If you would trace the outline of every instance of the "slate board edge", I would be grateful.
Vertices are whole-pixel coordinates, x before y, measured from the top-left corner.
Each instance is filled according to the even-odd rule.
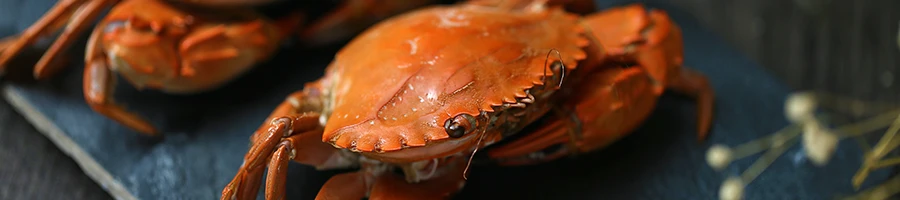
[[[75,161],[85,173],[89,177],[100,184],[104,190],[116,199],[132,200],[137,198],[132,194],[117,180],[95,160],[89,155],[67,135],[58,127],[47,118],[44,114],[37,112],[33,105],[26,100],[11,84],[5,84],[1,89],[4,97],[10,104],[10,105],[38,130],[42,134],[52,141],[56,146]]]

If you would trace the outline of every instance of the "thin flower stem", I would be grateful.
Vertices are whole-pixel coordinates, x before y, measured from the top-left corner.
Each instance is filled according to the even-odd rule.
[[[879,185],[859,193],[854,196],[843,198],[843,200],[859,200],[882,199],[888,199],[892,196],[900,193],[900,175],[897,175]]]
[[[846,113],[856,116],[866,115],[872,113],[877,113],[886,110],[890,110],[897,109],[899,105],[895,103],[869,101],[865,101],[825,92],[818,91],[813,93],[818,103],[824,108],[828,108],[835,111]]]
[[[866,133],[869,133],[882,128],[889,125],[897,119],[900,114],[900,109],[896,109],[877,116],[868,119],[861,122],[845,125],[837,128],[837,135],[840,139],[844,138],[862,135]]]
[[[749,156],[763,151],[767,149],[773,148],[773,142],[777,139],[781,139],[785,141],[792,138],[798,136],[801,132],[800,126],[796,124],[792,124],[768,136],[752,141],[739,145],[733,148],[733,154],[732,158],[735,160]]]
[[[853,178],[852,181],[854,188],[859,188],[865,180],[871,171],[877,163],[884,155],[895,147],[894,136],[900,128],[900,117],[895,117],[893,122],[885,133],[880,141],[875,145],[871,151],[865,153],[864,157],[864,161],[862,165]]]
[[[775,161],[779,157],[788,149],[795,143],[798,141],[798,137],[796,135],[786,141],[781,145],[774,147],[768,151],[764,154],[746,170],[745,170],[741,176],[741,178],[745,183],[749,183],[753,180]]]
[[[895,157],[893,158],[886,158],[877,163],[872,165],[873,170],[874,169],[878,169],[892,166],[899,165],[900,165],[900,157]]]

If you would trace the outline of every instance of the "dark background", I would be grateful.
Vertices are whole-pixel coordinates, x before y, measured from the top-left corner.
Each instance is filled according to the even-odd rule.
[[[852,97],[873,100],[897,101],[900,96],[894,82],[900,70],[900,48],[897,43],[900,20],[900,0],[753,0],[669,0],[675,5],[695,14],[698,19],[710,29],[719,34],[737,49],[762,65],[792,88],[824,90]],[[3,163],[0,167],[0,199],[110,199],[109,195],[85,175],[74,161],[58,149],[20,115],[4,100],[0,100],[0,159]]]

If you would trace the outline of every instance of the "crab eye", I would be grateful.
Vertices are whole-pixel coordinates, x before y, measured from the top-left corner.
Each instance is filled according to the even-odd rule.
[[[468,114],[461,114],[445,121],[444,127],[446,132],[450,137],[455,138],[459,138],[473,131],[475,126],[477,122],[476,122],[474,117]]]

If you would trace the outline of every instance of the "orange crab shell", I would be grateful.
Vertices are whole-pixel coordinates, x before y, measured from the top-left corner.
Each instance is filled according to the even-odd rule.
[[[492,112],[494,106],[516,102],[527,95],[526,90],[541,84],[545,77],[553,74],[546,64],[560,58],[569,70],[574,69],[578,61],[587,58],[583,49],[589,42],[583,36],[584,29],[576,23],[579,17],[556,7],[540,12],[512,12],[471,5],[454,7],[434,6],[395,17],[370,28],[352,41],[337,54],[324,81],[330,115],[325,126],[323,140],[338,148],[344,148],[389,160],[409,161],[439,157],[457,152],[475,139],[471,133],[459,138],[450,138],[443,127],[445,121],[457,115],[467,114],[477,117],[483,112]],[[559,53],[548,57],[548,53],[555,48]]]

